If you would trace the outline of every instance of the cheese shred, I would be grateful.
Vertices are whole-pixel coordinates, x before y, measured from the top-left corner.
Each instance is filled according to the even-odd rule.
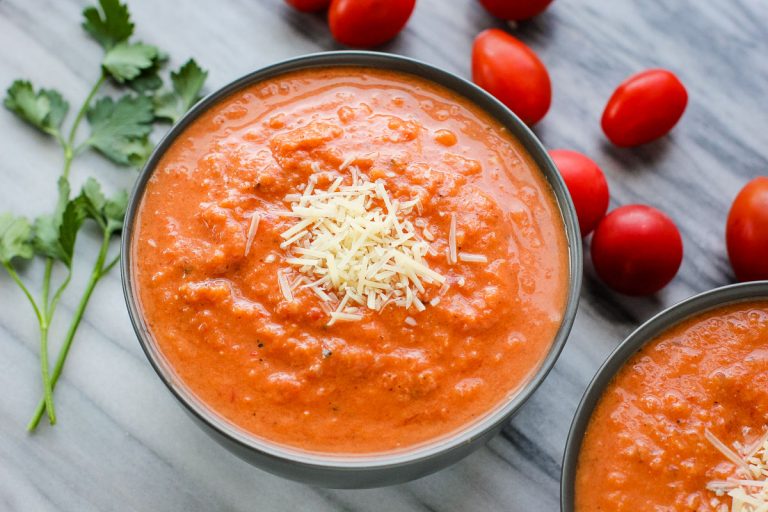
[[[372,182],[354,166],[349,165],[356,159],[347,157],[340,167],[352,170],[348,186],[340,176],[325,190],[317,189],[314,174],[301,194],[290,194],[285,197],[291,209],[279,215],[298,220],[280,235],[284,241],[279,245],[290,253],[285,261],[294,270],[307,277],[309,284],[305,285],[324,303],[323,308],[330,316],[329,326],[338,321],[356,321],[364,318],[360,308],[380,311],[388,303],[424,311],[425,285],[444,285],[447,279],[430,268],[424,257],[431,251],[429,243],[418,236],[416,229],[407,217],[418,204],[418,200],[400,201],[390,197],[382,180]],[[451,218],[455,257],[455,218]]]
[[[449,251],[448,255],[449,263],[456,264],[458,260],[457,257],[456,227],[456,218],[455,213],[451,213],[450,219],[449,234]]]
[[[727,496],[730,500],[730,507],[725,503],[720,503],[716,510],[724,512],[768,512],[768,431],[755,443],[740,454],[727,446],[707,429],[704,437],[730,461],[736,465],[740,478],[710,481],[707,485],[708,489],[716,494],[718,500]]]
[[[249,253],[260,223],[260,215],[258,212],[254,212],[251,216],[248,230],[247,234],[246,245],[244,253],[247,257]]]
[[[286,301],[290,302],[293,301],[293,296],[291,288],[285,275],[282,271],[278,270],[277,274],[278,284],[281,292]]]
[[[459,252],[458,257],[459,261],[466,262],[470,262],[487,263],[487,257],[483,255],[467,253],[463,252]]]

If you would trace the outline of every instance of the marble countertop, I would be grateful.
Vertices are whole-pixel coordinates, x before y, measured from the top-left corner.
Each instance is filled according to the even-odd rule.
[[[575,148],[595,158],[611,183],[612,206],[642,202],[662,208],[676,220],[685,241],[685,260],[674,283],[653,298],[632,299],[613,294],[597,281],[587,259],[580,309],[568,344],[550,376],[524,408],[489,445],[448,469],[409,484],[365,491],[324,490],[290,482],[257,470],[220,448],[190,421],[154,373],[140,350],[126,313],[118,272],[112,272],[96,291],[56,393],[60,424],[29,436],[23,429],[40,394],[36,326],[29,308],[5,274],[0,277],[0,421],[0,510],[7,511],[332,511],[558,511],[560,461],[572,414],[591,376],[607,354],[642,320],[685,297],[733,281],[723,242],[725,216],[736,192],[752,177],[768,172],[768,10],[762,0],[612,0],[557,0],[546,13],[512,32],[532,46],[550,69],[555,98],[548,116],[534,129],[547,147]],[[208,91],[263,65],[300,54],[340,48],[331,38],[322,17],[295,13],[278,0],[237,0],[198,2],[129,1],[140,38],[168,50],[176,65],[191,54],[210,70]],[[0,0],[0,84],[4,89],[15,77],[26,77],[43,86],[55,86],[79,102],[95,78],[100,51],[80,30],[81,0]],[[608,145],[598,123],[604,103],[616,85],[629,74],[651,66],[674,69],[688,88],[691,103],[673,135],[639,149],[621,150]],[[470,0],[420,0],[407,29],[383,50],[418,58],[468,77],[472,37],[482,29],[501,25]],[[60,150],[1,110],[0,115],[0,208],[33,215],[44,210],[53,198]],[[96,233],[86,232],[78,242],[75,284],[62,302],[59,321],[71,313],[98,244]],[[116,169],[94,154],[80,159],[72,176],[76,185],[92,173],[116,187],[130,185],[135,172]],[[28,268],[31,280],[42,272]]]

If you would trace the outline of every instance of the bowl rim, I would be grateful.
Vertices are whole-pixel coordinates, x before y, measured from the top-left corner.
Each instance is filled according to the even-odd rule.
[[[572,512],[574,509],[576,469],[584,435],[595,407],[613,378],[636,352],[665,332],[684,321],[712,310],[738,303],[768,300],[768,280],[763,280],[726,285],[699,293],[678,302],[656,314],[644,322],[627,336],[606,358],[588,385],[574,414],[566,441],[562,462],[561,479],[561,512]]]
[[[145,355],[164,384],[191,415],[218,434],[244,448],[276,461],[297,464],[309,469],[347,471],[389,469],[416,464],[480,440],[490,431],[497,428],[522,406],[545,379],[562,351],[574,321],[579,299],[582,277],[582,243],[574,207],[564,182],[544,147],[530,129],[502,103],[474,84],[452,73],[412,58],[380,52],[345,50],[302,55],[260,68],[230,82],[206,96],[184,115],[162,138],[143,167],[133,187],[126,213],[121,244],[121,281],[131,323]],[[438,84],[465,98],[495,118],[517,139],[544,176],[556,200],[566,234],[569,274],[568,291],[561,324],[545,357],[524,383],[505,400],[473,422],[443,436],[412,447],[390,452],[333,455],[305,451],[271,442],[248,433],[220,416],[194,396],[166,365],[144,321],[132,281],[132,244],[135,221],[148,182],[166,150],[191,123],[219,101],[248,86],[293,71],[325,67],[354,67],[384,69],[407,73]]]

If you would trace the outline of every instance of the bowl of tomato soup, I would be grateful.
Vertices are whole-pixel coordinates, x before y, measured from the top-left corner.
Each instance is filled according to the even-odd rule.
[[[768,281],[760,281],[722,287],[690,298],[653,317],[630,335],[606,360],[587,390],[579,406],[567,442],[563,465],[561,509],[568,512],[634,511],[754,512],[768,508]]]
[[[498,101],[465,80],[421,62],[397,56],[366,52],[332,52],[293,59],[256,71],[222,88],[192,109],[160,143],[139,178],[128,211],[122,265],[124,289],[131,319],[146,355],[164,383],[205,430],[234,453],[264,469],[294,479],[331,487],[370,487],[414,479],[460,459],[495,434],[543,380],[562,348],[574,318],[581,278],[581,243],[572,204],[560,176],[533,133]]]

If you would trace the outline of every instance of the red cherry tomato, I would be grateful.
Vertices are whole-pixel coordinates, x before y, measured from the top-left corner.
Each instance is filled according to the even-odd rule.
[[[315,12],[323,10],[327,8],[332,0],[285,0],[286,3],[291,6],[297,10],[304,12]]]
[[[593,231],[600,220],[605,216],[609,203],[609,188],[603,172],[594,161],[582,154],[571,150],[560,149],[549,152],[555,164],[563,178],[567,186],[575,206],[582,237],[586,236]]]
[[[329,23],[332,34],[337,41],[348,46],[361,47],[369,47],[381,45],[395,37],[403,28],[407,22],[415,6],[415,0],[332,0],[329,12]]]
[[[598,224],[592,239],[591,254],[594,267],[599,277],[614,290],[627,295],[646,295],[658,291],[671,281],[679,269],[683,255],[683,243],[679,232],[672,220],[659,210],[646,205],[628,205],[613,210]]]
[[[485,9],[494,16],[506,20],[520,21],[529,19],[539,14],[545,10],[553,0],[479,0]]]
[[[551,105],[551,82],[546,68],[533,51],[521,41],[499,29],[489,29],[480,33],[475,39],[472,54],[472,77],[474,82],[501,101],[526,123],[532,125],[542,119]]]
[[[768,177],[758,177],[747,184],[739,193],[735,199],[729,213],[726,229],[726,239],[729,257],[736,276],[740,281],[763,280],[768,280]]]
[[[618,146],[625,147],[634,146],[650,142],[667,134],[675,125],[684,113],[688,98],[686,89],[678,78],[671,72],[660,69],[652,69],[633,75],[620,84],[609,100],[602,115],[602,128],[609,140]]]

